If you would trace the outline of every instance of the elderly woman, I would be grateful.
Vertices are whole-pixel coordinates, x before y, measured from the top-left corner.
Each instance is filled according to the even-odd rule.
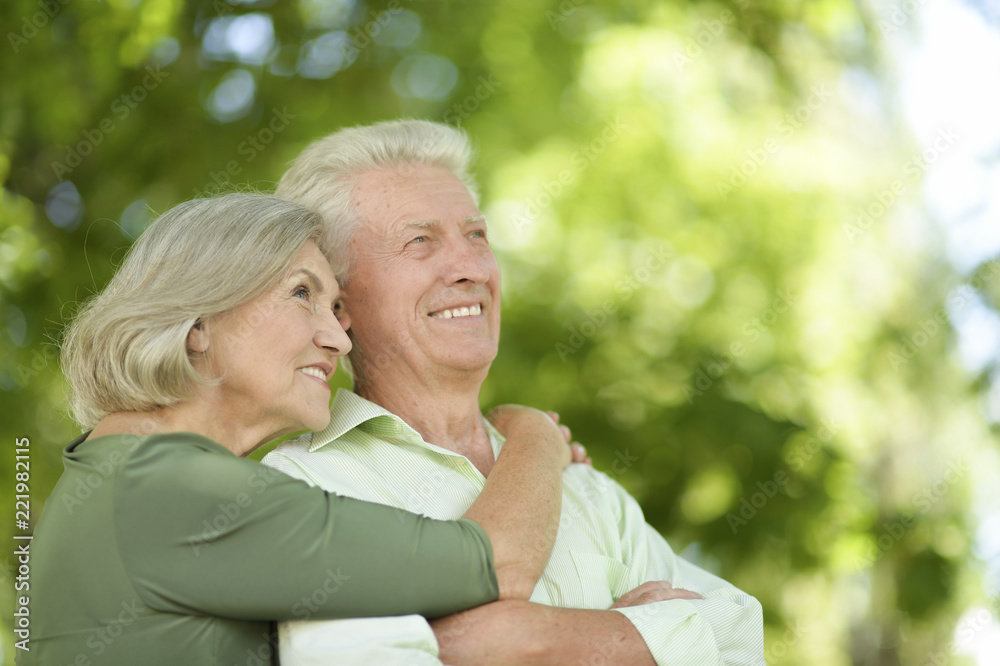
[[[240,457],[279,435],[303,429],[320,430],[328,424],[329,378],[351,345],[337,316],[338,287],[329,266],[319,217],[298,205],[259,195],[236,194],[181,204],[160,217],[140,238],[105,291],[85,306],[65,337],[63,359],[76,418],[88,432],[66,446],[65,472],[47,503],[32,544],[30,652],[22,653],[23,664],[260,664],[274,661],[271,634],[273,620],[421,613],[432,618],[502,598],[527,599],[548,558],[560,511],[560,473],[570,460],[563,432],[543,413],[510,406],[493,418],[509,438],[478,500],[460,521],[435,521],[395,509],[332,495]]]

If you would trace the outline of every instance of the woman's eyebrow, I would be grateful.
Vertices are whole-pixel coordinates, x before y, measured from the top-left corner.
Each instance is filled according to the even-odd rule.
[[[305,268],[297,268],[290,276],[290,278],[295,278],[298,274],[303,274],[318,294],[325,293],[326,289],[324,284],[320,278],[311,271]]]

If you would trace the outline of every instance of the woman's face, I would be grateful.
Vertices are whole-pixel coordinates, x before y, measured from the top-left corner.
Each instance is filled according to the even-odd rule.
[[[203,332],[208,345],[204,358],[204,372],[211,377],[222,377],[222,382],[215,392],[218,419],[233,419],[232,423],[273,432],[267,439],[301,429],[320,430],[328,425],[330,390],[327,381],[336,369],[337,358],[350,350],[351,344],[345,332],[350,322],[338,320],[333,311],[339,300],[339,288],[327,261],[314,242],[309,241],[298,253],[285,275],[268,291],[230,312],[207,321]]]

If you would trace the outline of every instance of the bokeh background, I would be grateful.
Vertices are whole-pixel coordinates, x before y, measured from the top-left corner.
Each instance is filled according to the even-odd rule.
[[[755,595],[764,605],[768,664],[1000,664],[998,387],[1000,196],[1000,11],[992,0],[570,0],[471,2],[424,0],[5,0],[0,7],[0,315],[3,509],[0,536],[14,544],[14,439],[31,438],[32,522],[61,471],[60,450],[78,432],[66,411],[56,348],[66,322],[82,301],[105,284],[130,244],[156,214],[188,198],[249,187],[269,191],[288,163],[309,141],[343,126],[401,117],[425,117],[465,127],[478,147],[483,203],[505,278],[502,349],[483,394],[483,405],[514,401],[557,410],[604,470],[630,490],[676,549]],[[0,552],[5,663],[12,663],[11,614],[16,563],[12,545]]]

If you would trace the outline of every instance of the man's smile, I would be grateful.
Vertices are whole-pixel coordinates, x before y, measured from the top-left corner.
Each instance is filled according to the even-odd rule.
[[[481,314],[481,304],[475,304],[470,306],[463,306],[452,308],[430,313],[429,317],[441,319],[447,319],[472,316],[477,316]]]

